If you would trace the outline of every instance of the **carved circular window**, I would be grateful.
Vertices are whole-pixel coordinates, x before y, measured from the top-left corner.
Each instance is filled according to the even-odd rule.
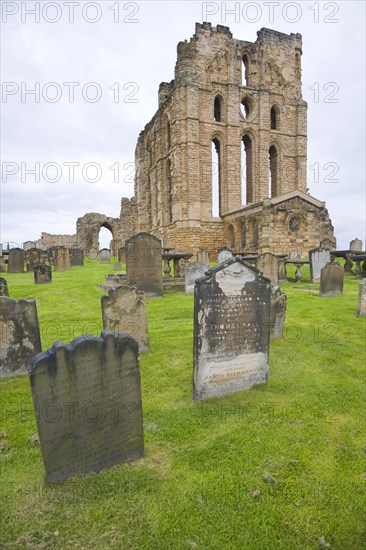
[[[297,234],[298,233],[302,230],[303,222],[303,220],[298,216],[294,216],[290,218],[289,223],[289,230],[293,233]]]

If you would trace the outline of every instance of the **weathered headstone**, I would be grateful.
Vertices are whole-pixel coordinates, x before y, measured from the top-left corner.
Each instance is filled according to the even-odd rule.
[[[3,273],[1,272],[6,272],[6,267],[5,258],[2,256],[0,256],[0,272]]]
[[[187,263],[185,267],[185,292],[189,294],[194,294],[195,280],[203,276],[208,269],[207,265],[200,262],[196,262],[192,264]]]
[[[365,278],[360,281],[359,286],[358,306],[357,311],[357,317],[366,317],[366,278]]]
[[[207,275],[196,281],[194,300],[194,368],[193,383],[194,399],[199,400],[221,396],[252,387],[253,385],[268,382],[270,325],[270,281],[260,275],[258,270],[241,259],[232,258],[210,270]]]
[[[279,270],[278,259],[274,254],[270,253],[264,253],[259,256],[256,261],[256,266],[258,270],[262,273],[264,277],[268,277],[273,285],[278,285],[278,274]]]
[[[34,270],[34,266],[42,263],[43,253],[43,251],[39,249],[35,248],[29,248],[25,253],[25,258],[27,269],[28,272],[32,272]]]
[[[71,267],[70,256],[70,252],[68,248],[59,246],[61,247],[56,247],[53,252],[54,262],[54,270],[56,271],[60,271],[69,270]]]
[[[84,252],[82,249],[76,248],[71,248],[69,251],[70,257],[70,261],[71,267],[78,266],[83,266],[84,264]]]
[[[271,325],[270,330],[270,339],[272,340],[281,339],[283,336],[285,320],[286,316],[287,298],[286,294],[281,291],[280,287],[276,286],[271,286],[271,304],[270,321]]]
[[[329,263],[321,270],[319,296],[339,296],[343,294],[344,271],[343,267],[337,262]]]
[[[113,269],[117,271],[122,269],[122,267],[120,263],[116,263],[113,265]]]
[[[199,262],[209,267],[210,263],[210,254],[208,250],[201,250],[197,252],[197,262]]]
[[[310,273],[311,283],[319,283],[321,271],[324,266],[331,261],[330,251],[328,249],[316,248],[309,251]]]
[[[75,475],[99,471],[106,467],[136,459],[143,456],[144,448],[140,376],[138,358],[138,343],[126,334],[113,334],[105,330],[100,337],[84,336],[77,338],[69,345],[58,342],[49,350],[36,356],[28,367],[40,442],[47,481],[51,483],[57,483]]]
[[[8,262],[8,273],[24,273],[25,251],[19,248],[9,249]]]
[[[295,250],[290,250],[288,254],[288,259],[291,261],[301,260],[302,255],[302,251],[297,249]]]
[[[23,244],[23,250],[26,251],[30,250],[31,249],[36,248],[36,243],[32,241],[25,241]]]
[[[100,261],[101,264],[109,264],[111,261],[111,254],[109,250],[109,249],[104,248],[99,251]]]
[[[225,247],[224,247],[218,250],[218,264],[219,264],[233,257],[233,255],[232,250],[229,249]]]
[[[48,265],[43,264],[39,264],[39,265],[34,266],[34,283],[37,284],[45,284],[52,283],[52,267]]]
[[[133,287],[123,285],[109,290],[108,296],[102,296],[101,300],[102,306],[103,328],[115,333],[122,332],[126,332],[136,340],[139,344],[139,352],[147,352],[150,350],[145,294]]]
[[[15,300],[1,295],[0,300],[0,377],[26,372],[26,368],[32,357],[41,351],[41,345],[36,304],[35,300]]]
[[[118,249],[118,261],[121,263],[126,261],[126,251],[125,247],[122,247]]]
[[[350,243],[350,250],[354,251],[358,251],[358,252],[362,251],[362,244],[363,246],[362,240],[361,240],[357,238],[355,239],[353,239]]]
[[[0,296],[4,296],[8,297],[9,295],[7,282],[5,278],[1,277],[0,278]]]
[[[163,296],[162,264],[162,253],[161,240],[145,232],[141,232],[126,241],[126,267],[128,282],[129,286],[133,286],[151,296]]]
[[[331,251],[336,250],[336,242],[330,239],[326,238],[322,240],[321,239],[319,246],[321,248]]]

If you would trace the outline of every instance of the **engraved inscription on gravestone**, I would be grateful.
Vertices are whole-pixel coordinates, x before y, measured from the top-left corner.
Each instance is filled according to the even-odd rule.
[[[330,252],[328,249],[316,248],[309,251],[310,272],[311,282],[314,283],[320,283],[320,277],[321,271],[324,266],[331,261]]]
[[[68,248],[60,246],[61,247],[55,247],[53,251],[54,269],[55,271],[59,271],[68,270],[71,268],[70,256],[70,252]]]
[[[339,296],[343,294],[344,271],[343,267],[337,262],[332,263],[328,263],[321,271],[320,283],[319,294],[321,296]]]
[[[83,266],[84,262],[84,252],[82,249],[76,248],[72,248],[69,250],[71,267],[78,266]]]
[[[163,296],[162,262],[162,255],[161,240],[145,232],[141,232],[126,241],[126,266],[128,283],[150,296]]]
[[[256,264],[257,269],[264,275],[262,276],[269,278],[273,285],[278,285],[278,273],[279,269],[278,262],[278,258],[271,253],[265,253],[260,255],[257,259]]]
[[[270,326],[270,281],[260,275],[258,270],[241,259],[232,258],[209,270],[207,275],[196,281],[194,300],[194,371],[193,380],[194,398],[198,400],[221,396],[249,388],[256,384],[267,382],[268,378]]]
[[[9,250],[8,261],[8,273],[24,273],[25,251],[19,248],[14,248]]]
[[[138,358],[138,343],[126,334],[113,334],[105,330],[100,337],[84,336],[77,338],[69,345],[58,342],[49,350],[36,356],[29,367],[30,380],[41,448],[48,483],[57,483],[75,475],[98,471],[106,467],[136,459],[143,456],[144,448],[140,376]]]
[[[112,332],[126,332],[139,342],[139,352],[148,352],[150,348],[149,340],[145,294],[133,287],[123,285],[109,290],[108,296],[102,296],[101,300],[102,306],[103,328]]]
[[[187,263],[185,269],[185,292],[190,294],[194,293],[195,280],[203,276],[208,269],[207,265],[199,262],[196,262],[192,264]]]
[[[52,283],[52,267],[44,264],[34,265],[34,283],[37,284],[45,284]]]

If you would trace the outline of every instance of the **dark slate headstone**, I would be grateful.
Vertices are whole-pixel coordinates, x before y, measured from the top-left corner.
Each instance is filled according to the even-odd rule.
[[[71,267],[76,266],[83,266],[84,258],[84,252],[82,249],[76,248],[72,248],[69,250]]]
[[[54,266],[54,270],[57,271],[61,271],[68,270],[71,268],[70,257],[70,252],[68,248],[60,246],[61,247],[56,247],[53,252]]]
[[[46,352],[38,355],[34,358],[29,367],[30,380],[40,442],[46,474],[47,481],[51,483],[60,482],[74,475],[97,472],[106,467],[140,458],[144,453],[141,391],[137,341],[125,334],[113,334],[105,330],[100,337],[84,336],[77,338],[69,345],[58,342]]]
[[[39,265],[34,266],[34,283],[37,284],[45,284],[52,283],[52,267],[48,265],[43,264],[39,264]]]
[[[200,278],[205,275],[205,273],[208,269],[207,265],[199,262],[196,262],[192,264],[186,262],[185,271],[185,292],[189,294],[194,294],[194,288],[196,279]]]
[[[8,297],[9,295],[7,282],[5,278],[1,277],[0,278],[0,296],[4,296]]]
[[[343,267],[337,262],[329,263],[321,270],[320,283],[320,287],[319,292],[320,296],[339,296],[343,294],[344,271]]]
[[[319,247],[309,251],[310,273],[311,283],[319,283],[321,271],[324,266],[331,261],[330,253],[330,249],[324,249]]]
[[[365,278],[360,281],[359,286],[358,306],[357,311],[357,317],[366,317],[366,278]]]
[[[100,263],[105,264],[109,264],[111,261],[111,254],[109,249],[104,248],[99,251],[100,261]]]
[[[36,265],[38,265],[42,263],[43,255],[43,251],[39,249],[35,248],[29,248],[25,253],[25,259],[28,273],[29,272],[33,272],[35,264]]]
[[[193,383],[194,399],[199,400],[226,395],[250,388],[255,384],[265,383],[268,379],[269,361],[270,319],[270,302],[271,286],[269,280],[261,276],[256,268],[240,259],[232,258],[211,269],[207,275],[196,281],[194,300],[194,368]]]
[[[270,323],[271,321],[270,338],[272,340],[280,339],[283,337],[285,320],[286,316],[287,298],[286,294],[281,291],[280,287],[276,286],[271,286],[271,306]]]
[[[139,352],[148,352],[150,349],[145,294],[133,287],[123,285],[109,290],[108,296],[102,296],[101,301],[102,305],[103,329],[116,333],[120,332],[127,333],[135,339],[139,343]]]
[[[0,299],[0,339],[1,343],[0,354],[0,377],[9,376],[20,373],[26,372],[26,368],[32,357],[41,351],[41,345],[36,303],[34,300],[16,300],[3,296]]]
[[[162,262],[162,253],[161,240],[145,232],[141,232],[126,241],[126,267],[128,284],[135,287],[150,296],[163,296]]]
[[[261,272],[264,277],[269,278],[273,285],[278,285],[278,277],[279,267],[278,260],[277,256],[276,256],[271,253],[264,253],[259,256],[256,261],[256,265],[257,269]]]
[[[24,271],[25,253],[23,249],[18,248],[14,248],[9,250],[8,261],[8,273],[23,273]]]

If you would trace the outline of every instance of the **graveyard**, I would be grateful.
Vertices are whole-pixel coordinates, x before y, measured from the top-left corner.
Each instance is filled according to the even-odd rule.
[[[362,548],[364,544],[364,504],[362,486],[366,483],[364,425],[364,375],[363,366],[365,319],[356,315],[360,279],[350,274],[345,275],[342,295],[319,296],[319,283],[311,283],[310,267],[304,264],[302,282],[295,280],[296,265],[287,266],[288,282],[279,282],[288,299],[283,337],[269,343],[269,381],[231,394],[200,401],[193,399],[193,343],[194,295],[181,292],[146,298],[150,352],[139,353],[144,443],[144,456],[99,471],[73,476],[57,484],[46,483],[28,374],[1,379],[2,401],[2,528],[3,548],[223,548]],[[52,284],[34,284],[34,273],[10,273],[6,276],[10,298],[36,299],[42,349],[46,350],[58,341],[68,344],[77,337],[88,334],[97,339],[103,330],[101,298],[112,294],[98,286],[111,271],[111,266],[85,257],[83,267],[76,266],[66,271],[52,271]]]

